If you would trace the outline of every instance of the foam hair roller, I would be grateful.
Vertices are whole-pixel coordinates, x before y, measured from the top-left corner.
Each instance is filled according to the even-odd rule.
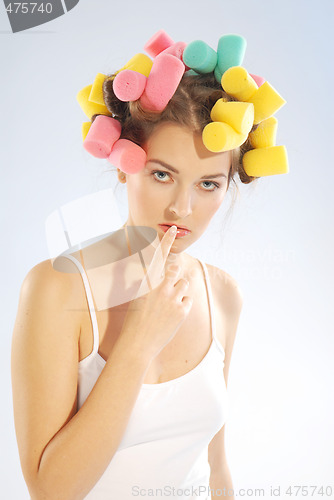
[[[185,67],[182,61],[175,57],[169,54],[159,54],[154,60],[152,68],[148,78],[144,92],[140,99],[140,103],[143,108],[149,111],[155,111],[159,112],[163,111],[174,94],[185,71]]]
[[[266,78],[260,77],[262,76],[255,75],[250,73],[249,75],[251,76],[259,88],[266,80],[264,79]]]
[[[186,65],[192,69],[199,73],[208,73],[213,72],[217,64],[217,53],[207,44],[203,41],[199,40],[196,40],[187,45],[184,51],[183,56],[183,60]]]
[[[186,42],[177,42],[172,45],[166,49],[161,52],[161,54],[170,54],[175,57],[176,57],[182,61],[185,66],[186,71],[190,70],[189,66],[186,65],[183,59],[183,52],[187,45]]]
[[[246,101],[254,104],[254,124],[257,124],[273,115],[286,102],[270,84],[266,81],[259,87],[245,69],[241,67],[232,67],[225,72],[222,78],[222,87],[228,94],[237,99],[242,101]]]
[[[138,53],[129,60],[126,64],[126,65],[116,72],[114,73],[117,74],[126,69],[132,70],[142,74],[148,77],[149,74],[151,70],[153,62],[147,55],[140,53]]]
[[[228,69],[223,75],[221,81],[222,86],[226,93],[235,98],[241,101],[247,101],[254,95],[258,88],[257,84],[254,80],[249,74],[246,69],[240,66],[236,66]]]
[[[219,68],[218,65],[217,65],[214,70],[214,75],[215,77],[217,82],[221,84],[222,78],[222,73],[221,73]]]
[[[111,114],[105,105],[97,104],[89,101],[89,96],[92,89],[92,85],[88,85],[79,92],[76,97],[79,104],[84,112],[88,118],[91,118],[94,114],[98,114],[111,115]]]
[[[152,57],[156,57],[158,55],[163,51],[175,43],[173,40],[164,30],[160,30],[154,34],[148,41],[144,46],[144,50]]]
[[[253,148],[263,148],[275,146],[276,142],[277,124],[277,119],[274,117],[270,117],[259,124],[255,131],[251,132],[249,136],[250,141]]]
[[[160,54],[164,53],[165,55],[166,53],[176,57],[182,61],[183,59],[183,53],[187,45],[185,42],[180,41],[175,43],[161,52]]]
[[[276,146],[272,147],[255,149],[246,152],[243,157],[243,166],[246,173],[250,176],[258,177],[288,173],[289,171],[287,152],[285,146]]]
[[[119,101],[128,102],[138,101],[145,112],[162,113],[175,93],[185,72],[189,78],[203,74],[212,74],[228,96],[218,99],[211,110],[210,116],[212,121],[206,125],[202,131],[202,140],[208,150],[216,153],[220,153],[238,148],[248,140],[253,149],[243,155],[243,167],[249,176],[258,177],[289,172],[287,153],[285,146],[276,146],[277,120],[273,116],[286,102],[272,86],[263,77],[249,73],[242,65],[247,43],[241,35],[230,34],[220,37],[216,51],[202,40],[196,40],[187,45],[185,42],[176,42],[163,30],[159,30],[145,43],[145,50],[153,59],[142,53],[138,53],[111,77],[98,72],[92,85],[85,86],[76,96],[81,107],[89,120],[94,115],[98,115],[93,122],[83,122],[82,127],[82,136],[85,149],[95,157],[106,158],[120,170],[128,174],[135,174],[144,168],[147,160],[145,150],[135,143],[126,139],[121,139],[121,125],[108,110],[103,97],[103,86],[106,79],[112,82],[114,93]],[[192,83],[196,86],[196,77]]]
[[[185,65],[185,71],[187,71],[191,69],[184,63],[183,58],[183,53],[187,44],[184,42],[180,41],[175,43],[160,53],[160,54],[165,53],[172,55],[176,57],[182,61]]]
[[[234,34],[229,34],[221,37],[218,42],[217,54],[218,58],[218,65],[219,69],[222,74],[226,71],[231,67],[236,66],[240,66],[243,60],[247,44],[246,40],[242,36]]]
[[[145,151],[139,146],[133,142],[126,139],[119,139],[115,144],[108,158],[111,163],[122,171],[127,174],[133,174],[137,173],[145,167],[146,161],[147,156]]]
[[[82,137],[83,141],[84,141],[90,128],[91,124],[91,122],[83,122],[82,125]]]
[[[95,104],[105,105],[104,99],[103,96],[103,91],[102,89],[103,83],[106,77],[107,76],[101,73],[98,73],[94,80],[90,94],[88,98],[89,101],[92,102],[97,103]]]
[[[200,73],[198,73],[191,69],[190,69],[186,71],[186,74],[190,76],[196,76]]]
[[[140,98],[145,88],[147,80],[146,76],[138,72],[126,69],[122,71],[117,74],[113,81],[113,90],[117,98],[121,101],[125,102],[134,101]]]
[[[100,158],[107,158],[110,154],[115,143],[119,138],[121,134],[121,125],[119,121],[113,118],[99,114],[91,125],[84,141],[83,145],[86,150],[95,157]]]
[[[202,139],[204,144],[209,151],[214,152],[221,152],[230,150],[234,149],[238,147],[246,141],[247,135],[238,134],[231,126],[226,123],[220,122],[211,122],[204,127],[202,134]]]
[[[254,119],[254,108],[253,104],[233,101],[227,102],[222,98],[217,100],[211,111],[211,117],[212,121],[218,121],[227,123],[238,133],[244,135],[248,135],[248,134],[252,128]]]
[[[257,124],[273,115],[279,109],[283,106],[286,102],[270,84],[267,80],[265,83],[263,83],[248,101],[254,104],[254,124]]]

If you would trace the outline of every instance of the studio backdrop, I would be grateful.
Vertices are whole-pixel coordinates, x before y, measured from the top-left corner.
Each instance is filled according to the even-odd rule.
[[[84,118],[75,96],[79,90],[93,81],[97,73],[109,74],[122,67],[157,30],[163,29],[175,40],[190,41],[200,39],[215,47],[220,36],[227,33],[241,34],[247,41],[244,65],[250,72],[267,78],[288,102],[278,113],[279,124],[277,142],[286,146],[289,158],[289,174],[262,177],[252,184],[231,189],[204,236],[188,249],[190,254],[224,270],[236,279],[243,293],[244,302],[231,361],[228,388],[231,410],[225,431],[227,455],[236,493],[240,496],[271,498],[307,498],[334,498],[333,365],[334,236],[333,231],[333,67],[332,60],[334,3],[330,0],[301,0],[276,2],[264,0],[191,0],[110,2],[99,0],[65,1],[55,3],[53,14],[45,10],[38,19],[22,12],[16,18],[8,1],[0,5],[1,101],[1,193],[2,319],[1,377],[2,393],[1,428],[1,471],[2,499],[30,499],[21,470],[14,428],[10,368],[12,335],[22,281],[32,267],[67,248],[68,240],[56,237],[61,223],[58,214],[64,212],[73,243],[101,235],[123,224],[127,216],[126,186],[119,183],[110,163],[92,157],[83,149],[81,127]],[[75,210],[80,203],[81,220]]]

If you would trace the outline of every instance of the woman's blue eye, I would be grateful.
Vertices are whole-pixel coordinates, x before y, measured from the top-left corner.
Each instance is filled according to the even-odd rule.
[[[167,175],[170,179],[170,175],[168,172],[162,171],[153,171],[152,173],[154,180],[156,180],[158,182],[164,182],[167,177],[166,177]],[[204,188],[204,191],[212,192],[213,191],[220,188],[220,185],[217,183],[210,181],[203,181],[202,184],[207,184],[214,186],[213,189],[210,189]]]
[[[155,176],[155,174],[160,174],[167,175],[165,174],[170,175],[166,172],[162,171],[155,171],[151,173],[154,175],[152,176]],[[153,177],[157,180],[162,180],[166,178],[164,177],[162,178],[160,177]]]
[[[203,185],[205,183],[214,186],[214,189],[204,189],[207,191],[213,191],[219,188],[220,187],[219,184],[215,183],[211,181],[203,181]]]

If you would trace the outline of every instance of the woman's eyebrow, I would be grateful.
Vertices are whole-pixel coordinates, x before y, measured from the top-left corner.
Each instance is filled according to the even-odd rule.
[[[166,163],[163,161],[155,159],[151,159],[146,162],[148,163],[153,162],[158,164],[171,171],[177,174],[179,174],[179,171],[170,165]],[[217,174],[211,174],[213,175],[208,174],[201,177],[200,179],[212,178],[223,177],[227,178],[227,176],[223,173],[219,173]]]

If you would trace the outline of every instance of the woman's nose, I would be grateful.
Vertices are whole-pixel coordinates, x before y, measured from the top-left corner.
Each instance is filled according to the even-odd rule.
[[[169,210],[174,213],[177,217],[182,218],[186,217],[192,213],[192,203],[191,194],[185,190],[181,191],[179,190],[175,195],[169,207]]]

